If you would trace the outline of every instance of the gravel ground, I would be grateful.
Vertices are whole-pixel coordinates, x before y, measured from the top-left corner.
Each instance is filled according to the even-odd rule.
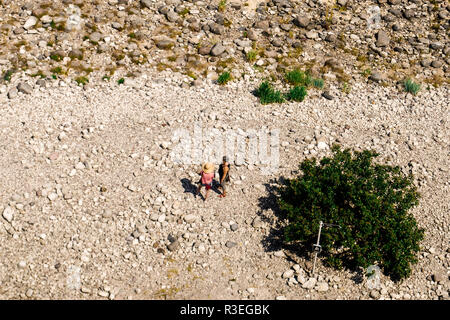
[[[347,95],[331,85],[329,90],[333,100],[324,99],[318,91],[310,93],[304,102],[261,106],[251,92],[258,83],[240,81],[223,87],[206,82],[197,87],[181,88],[182,75],[161,73],[157,79],[149,75],[119,85],[115,82],[79,87],[73,84],[37,88],[30,94],[8,99],[4,91],[0,96],[1,151],[0,187],[0,299],[449,299],[449,180],[449,88],[444,86],[412,96],[392,88],[356,83]],[[329,146],[334,142],[357,149],[372,148],[380,152],[380,159],[414,172],[422,199],[413,212],[426,235],[418,264],[414,266],[412,276],[401,283],[393,283],[382,275],[378,289],[368,289],[364,278],[355,272],[332,270],[319,265],[318,275],[310,277],[311,261],[277,242],[277,230],[280,220],[271,208],[270,189],[275,185],[274,178],[293,176],[299,162],[312,155],[319,157],[329,154]],[[172,138],[176,129],[186,129],[192,133],[196,121],[201,121],[205,131],[209,128],[243,130],[266,128],[280,130],[280,169],[272,175],[263,175],[257,166],[246,163],[233,167],[228,197],[220,200],[214,192],[206,203],[192,193],[199,166],[173,164],[170,154],[177,144]]]

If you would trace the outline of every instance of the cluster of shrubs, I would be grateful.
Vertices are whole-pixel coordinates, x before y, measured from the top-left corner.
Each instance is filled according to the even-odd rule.
[[[323,89],[324,83],[323,79],[317,79],[312,77],[308,72],[304,72],[295,68],[294,70],[286,73],[285,76],[285,81],[293,87],[286,93],[282,93],[281,91],[275,90],[271,84],[267,81],[262,82],[259,87],[255,92],[255,95],[260,98],[260,102],[263,104],[277,103],[281,103],[287,100],[292,101],[300,102],[304,100],[307,95],[307,88],[312,87]]]
[[[290,179],[278,190],[279,198],[278,202],[282,215],[287,221],[283,228],[285,242],[304,246],[308,250],[316,242],[320,221],[336,226],[322,229],[320,244],[325,265],[341,268],[345,267],[356,270],[376,264],[382,268],[385,274],[395,281],[408,277],[411,272],[411,265],[418,262],[417,254],[420,249],[419,244],[424,237],[424,230],[418,227],[416,220],[409,210],[418,204],[419,195],[413,182],[413,176],[404,174],[399,167],[374,163],[377,153],[368,150],[351,152],[348,148],[343,151],[335,144],[332,149],[333,157],[324,157],[318,164],[315,158],[304,160],[300,165],[301,172],[297,177]]]

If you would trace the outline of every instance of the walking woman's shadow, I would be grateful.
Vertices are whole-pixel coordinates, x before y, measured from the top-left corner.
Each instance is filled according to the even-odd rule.
[[[193,194],[196,198],[197,195],[197,191],[198,185],[193,184],[192,181],[187,178],[184,178],[180,180],[184,189],[184,192]],[[218,188],[219,185],[218,182],[217,182],[213,180],[211,190],[218,194],[222,194],[221,193]],[[200,191],[199,195],[201,199],[204,200],[204,197]]]
[[[191,193],[194,195],[196,195],[197,187],[199,186],[197,186],[191,182],[192,181],[186,178],[184,178],[180,180],[184,189],[184,192],[187,193]]]

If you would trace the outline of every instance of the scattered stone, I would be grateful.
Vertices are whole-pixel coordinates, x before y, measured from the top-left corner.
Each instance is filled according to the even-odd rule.
[[[281,258],[286,256],[284,252],[281,250],[274,252],[274,256],[278,257],[282,257]]]
[[[308,39],[317,39],[318,37],[318,33],[314,31],[310,30],[312,31],[309,31],[305,34]]]
[[[434,282],[440,283],[445,281],[445,278],[443,274],[441,273],[433,273],[431,277]]]
[[[384,76],[381,72],[377,71],[372,71],[371,75],[370,75],[369,79],[376,82],[380,82],[380,81],[384,80]]]
[[[317,148],[320,150],[324,150],[328,148],[328,146],[327,141],[325,137],[319,137],[317,140]]]
[[[435,68],[441,68],[443,66],[443,62],[440,60],[434,60],[431,64],[432,67]]]
[[[223,34],[225,31],[225,27],[222,25],[215,23],[211,25],[210,24],[210,29],[212,33],[219,35]]]
[[[13,88],[9,90],[7,95],[9,99],[13,99],[17,97],[18,95],[18,90],[15,88]]]
[[[80,49],[74,49],[70,51],[68,55],[71,59],[76,59],[81,60],[83,57],[83,51]]]
[[[285,271],[282,276],[282,278],[286,279],[291,278],[294,276],[294,270],[290,269],[290,270]]]
[[[265,30],[269,29],[269,21],[265,20],[260,20],[262,21],[258,21],[254,24],[254,28],[258,29],[262,29]]]
[[[33,296],[33,290],[32,289],[28,289],[26,292],[26,296],[29,298]]]
[[[310,22],[310,18],[306,16],[301,16],[294,19],[293,22],[296,26],[304,28],[308,26]]]
[[[82,293],[89,294],[91,293],[91,290],[88,288],[83,286],[83,288],[82,286],[80,290]]]
[[[211,52],[212,47],[210,46],[201,46],[198,50],[199,54],[204,55],[209,55]]]
[[[307,289],[313,289],[315,286],[317,282],[317,279],[313,278],[309,278],[302,286],[302,288]]]
[[[14,211],[11,207],[7,206],[4,210],[2,215],[4,219],[8,221],[9,222],[11,222],[13,218],[14,214]]]
[[[377,37],[376,46],[379,47],[384,47],[389,45],[390,41],[390,39],[388,35],[385,31],[381,30],[377,33]]]
[[[192,214],[189,214],[185,216],[184,219],[186,223],[191,223],[195,222],[198,218],[197,216]]]
[[[329,100],[333,100],[334,98],[328,91],[324,91],[322,94],[323,97]]]
[[[30,16],[26,21],[24,25],[23,24],[23,28],[27,30],[30,29],[35,26],[38,20],[36,17],[32,16]]]
[[[168,12],[167,10],[166,17],[168,21],[173,22],[177,21],[179,19],[179,15],[175,12],[173,10],[169,10]]]
[[[155,3],[151,0],[140,0],[140,3],[143,8],[147,8],[150,9],[152,8],[152,4]]]
[[[89,35],[89,39],[93,42],[97,43],[103,39],[103,35],[101,33],[97,32],[93,32],[93,33]]]
[[[337,36],[333,34],[329,34],[325,37],[325,41],[329,42],[333,42],[332,43],[337,41]]]
[[[227,241],[225,245],[227,248],[232,248],[238,245],[236,244],[238,243],[231,241]]]
[[[155,45],[160,49],[164,50],[168,50],[172,48],[174,46],[174,42],[172,40],[165,38],[162,38],[154,40],[155,41]]]
[[[108,292],[103,290],[99,290],[98,293],[99,296],[102,297],[108,297],[109,295],[109,293]]]
[[[22,82],[17,86],[17,90],[25,94],[31,94],[33,90],[33,89],[28,83]]]
[[[220,43],[216,43],[211,49],[210,55],[211,54],[213,56],[218,56],[225,52],[226,48]]]
[[[320,282],[316,284],[315,289],[319,292],[324,292],[328,291],[329,287],[327,283],[325,282]]]
[[[263,226],[263,222],[262,222],[260,217],[258,216],[254,218],[252,222],[252,226],[255,228],[261,228]]]
[[[369,294],[371,298],[378,300],[380,297],[380,293],[379,291],[374,289],[375,290],[371,290],[370,294]]]
[[[172,252],[177,250],[180,246],[180,244],[178,240],[176,240],[172,242],[167,246],[168,250]]]

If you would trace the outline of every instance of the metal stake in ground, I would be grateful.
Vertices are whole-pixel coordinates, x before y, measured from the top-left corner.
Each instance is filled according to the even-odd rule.
[[[319,253],[320,253],[322,249],[320,245],[320,239],[322,227],[329,227],[334,226],[340,228],[340,226],[339,225],[323,223],[323,221],[320,221],[319,226],[318,236],[317,239],[317,243],[313,245],[314,250],[315,254],[313,267],[312,274],[313,276],[315,272],[315,270],[316,262],[318,254]]]
[[[318,253],[321,251],[320,240],[321,230],[324,222],[320,221],[318,234],[317,241],[317,242],[314,246],[313,244],[315,254],[313,268],[312,273],[314,276],[316,263]]]

